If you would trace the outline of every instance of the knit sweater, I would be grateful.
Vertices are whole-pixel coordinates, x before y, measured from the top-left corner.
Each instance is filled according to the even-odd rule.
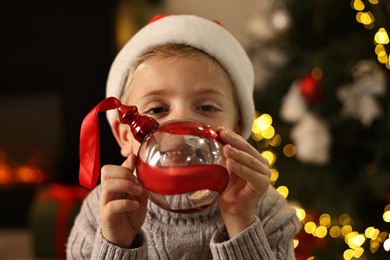
[[[99,224],[98,202],[100,194],[100,189],[98,185],[85,199],[69,236],[67,246],[67,259],[168,259],[295,259],[293,244],[293,238],[300,231],[301,223],[297,218],[294,209],[289,206],[284,198],[271,186],[264,195],[260,201],[256,211],[256,219],[254,223],[234,238],[229,239],[227,232],[216,204],[200,212],[191,214],[177,214],[162,209],[153,203],[149,201],[147,215],[141,231],[137,236],[132,249],[122,248],[109,242],[102,236]]]

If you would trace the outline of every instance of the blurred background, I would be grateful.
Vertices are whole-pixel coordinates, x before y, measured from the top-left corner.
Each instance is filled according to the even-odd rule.
[[[105,95],[105,83],[111,62],[122,45],[155,14],[172,14],[189,13],[219,20],[244,46],[253,62],[256,76],[255,96],[257,116],[254,121],[251,142],[270,162],[272,170],[271,182],[296,210],[304,226],[295,241],[297,259],[386,259],[390,257],[390,122],[389,87],[390,65],[389,56],[390,2],[386,0],[289,0],[197,1],[181,0],[1,0],[0,5],[0,221],[0,259],[63,259],[67,235],[87,191],[78,185],[78,157],[79,131],[82,119]],[[122,159],[103,114],[101,122],[101,163],[121,163]]]

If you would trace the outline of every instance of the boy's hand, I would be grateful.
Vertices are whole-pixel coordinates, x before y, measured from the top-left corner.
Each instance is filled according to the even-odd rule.
[[[140,230],[146,215],[147,195],[139,185],[137,180],[133,173],[136,163],[136,159],[135,155],[131,155],[121,166],[111,165],[103,166],[101,172],[101,194],[99,202],[99,211],[102,233],[103,237],[112,243],[125,248],[129,248],[132,244],[135,236]]]
[[[270,175],[269,162],[253,147],[240,136],[220,126],[217,130],[221,141],[224,143],[223,152],[226,159],[226,167],[230,174],[230,180],[227,188],[221,196],[219,203],[222,216],[230,238],[234,237],[254,222],[255,218],[255,209],[259,201],[268,188]]]

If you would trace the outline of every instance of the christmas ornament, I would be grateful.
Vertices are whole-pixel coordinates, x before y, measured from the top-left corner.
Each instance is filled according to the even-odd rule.
[[[321,83],[320,79],[317,79],[310,74],[303,77],[299,80],[300,84],[300,90],[303,96],[307,99],[309,103],[316,104],[320,102],[323,98],[323,94],[320,88]]]
[[[317,89],[319,82],[313,76],[306,76],[298,80],[295,80],[291,86],[287,94],[284,96],[280,111],[281,118],[285,121],[294,124],[290,134],[292,140],[296,147],[296,155],[299,160],[305,163],[309,163],[319,165],[324,165],[329,161],[330,155],[330,150],[331,138],[326,121],[316,114],[310,111],[309,108],[308,103],[319,102],[322,98],[322,94]]]
[[[222,151],[222,145],[218,140],[218,134],[207,125],[193,121],[172,121],[159,125],[153,118],[145,116],[139,114],[135,106],[123,106],[118,99],[112,97],[104,100],[95,107],[87,116],[83,122],[80,139],[80,184],[92,189],[96,184],[99,173],[100,164],[98,151],[99,147],[97,138],[98,134],[97,112],[103,112],[117,108],[120,122],[129,126],[135,139],[141,143],[138,153],[138,159],[136,167],[136,174],[139,181],[148,193],[150,199],[164,209],[181,213],[189,213],[202,210],[215,203],[228,184],[229,175],[225,167],[225,161]]]
[[[330,152],[329,153],[330,148],[331,138],[326,121],[316,115],[308,111],[303,117],[293,128],[291,132],[291,138],[294,142],[296,146],[297,150],[296,154],[297,158],[303,162],[315,164],[322,165],[326,164],[329,160]]]
[[[280,113],[282,119],[286,121],[286,122],[293,123],[297,122],[307,111],[307,105],[304,98],[301,93],[299,83],[298,81],[294,81],[289,90],[287,94],[283,97],[282,102]]]
[[[353,83],[340,87],[337,93],[337,96],[343,105],[341,112],[343,116],[354,118],[360,120],[363,125],[369,127],[373,121],[381,116],[382,112],[379,102],[377,101],[375,97],[383,95],[386,91],[387,78],[386,74],[375,61],[363,60],[358,63],[352,70],[352,75],[354,79]]]

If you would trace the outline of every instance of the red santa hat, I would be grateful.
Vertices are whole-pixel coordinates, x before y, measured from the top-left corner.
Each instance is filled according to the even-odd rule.
[[[120,98],[127,79],[130,67],[134,60],[141,54],[153,47],[170,43],[185,44],[200,49],[216,59],[226,70],[232,81],[238,102],[238,107],[240,114],[240,134],[245,138],[249,138],[255,111],[253,97],[254,78],[253,67],[251,62],[242,46],[233,35],[222,26],[218,22],[192,15],[171,15],[167,16],[156,16],[144,27],[133,36],[125,45],[116,57],[111,67],[108,78],[106,90],[106,96]],[[108,111],[107,116],[111,125],[117,115],[114,111]]]

